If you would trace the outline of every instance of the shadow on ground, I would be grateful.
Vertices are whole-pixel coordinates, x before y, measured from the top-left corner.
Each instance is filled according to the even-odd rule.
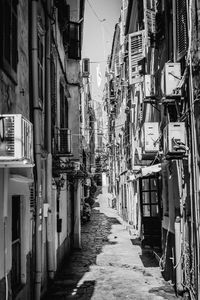
[[[158,262],[154,256],[153,256],[152,252],[144,252],[143,250],[142,255],[140,255],[140,258],[142,262],[144,267],[147,268],[157,267],[159,266]]]
[[[102,248],[106,245],[114,245],[118,243],[109,240],[109,236],[111,233],[112,225],[121,223],[115,218],[109,217],[99,211],[99,204],[97,201],[92,211],[91,220],[88,222],[82,225],[81,233],[82,241],[82,249],[76,250],[68,257],[64,261],[61,268],[56,275],[54,280],[50,286],[47,292],[43,298],[43,300],[49,300],[74,299],[87,300],[91,299],[94,292],[95,286],[96,281],[84,281],[84,275],[91,270],[89,266],[96,265],[96,259],[98,255],[102,252]]]
[[[155,257],[151,248],[147,249],[141,249],[142,251],[142,255],[140,255],[140,258],[142,262],[144,267],[146,268],[151,267],[149,268],[154,267],[158,267],[159,264],[158,263],[157,259]],[[135,239],[131,239],[132,244],[138,246],[142,247],[141,246],[141,239],[139,238],[133,238]]]

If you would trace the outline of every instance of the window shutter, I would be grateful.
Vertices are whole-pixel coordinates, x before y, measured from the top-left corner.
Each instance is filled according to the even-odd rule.
[[[147,43],[153,35],[155,35],[156,31],[156,5],[155,1],[151,0],[144,0],[144,15],[145,33],[145,37]]]
[[[129,85],[134,84],[141,81],[142,79],[142,77],[140,75],[140,71],[141,67],[139,64],[139,63],[145,56],[145,48],[144,35],[144,31],[139,31],[128,35],[130,36],[129,37]]]
[[[30,193],[30,209],[31,213],[35,213],[35,207],[36,203],[35,196],[36,198],[35,193],[35,187],[33,182],[32,185],[31,183],[29,187]]]
[[[186,0],[177,0],[176,3],[176,24],[177,30],[176,34],[177,42],[177,60],[180,60],[186,53],[188,45],[187,26],[187,13]]]

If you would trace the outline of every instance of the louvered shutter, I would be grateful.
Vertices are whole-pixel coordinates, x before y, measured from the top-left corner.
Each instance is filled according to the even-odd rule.
[[[35,213],[35,207],[36,203],[35,196],[35,186],[33,182],[32,185],[31,183],[29,187],[30,193],[30,211],[33,213]]]
[[[145,32],[145,36],[146,42],[150,41],[150,37],[155,34],[156,30],[156,5],[155,0],[145,0],[143,1],[144,7],[144,16]]]
[[[180,60],[186,53],[188,45],[187,25],[187,13],[186,0],[177,0],[176,3],[176,25],[177,29],[176,33],[177,43],[177,60]]]
[[[130,36],[129,37],[129,83],[130,85],[133,84],[140,82],[142,79],[141,74],[140,76],[141,65],[137,64],[145,57],[145,48],[144,31],[139,31],[128,35]]]

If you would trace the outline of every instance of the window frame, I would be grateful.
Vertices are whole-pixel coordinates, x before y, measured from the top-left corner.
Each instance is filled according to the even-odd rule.
[[[65,88],[62,82],[60,82],[60,128],[68,128],[69,124],[69,120],[68,122],[69,116],[69,112],[68,101],[67,97],[65,93]]]
[[[140,186],[141,204],[141,208],[142,216],[143,218],[147,217],[160,217],[161,212],[159,198],[159,180],[157,176],[151,176],[147,177],[144,177],[140,178]],[[148,197],[149,202],[144,203],[143,195],[147,195]],[[153,208],[154,208],[157,207],[158,212],[157,216],[153,215]],[[152,195],[155,194],[157,195],[157,201],[155,201],[154,203]],[[145,215],[144,210],[146,208],[148,208],[149,214],[150,215]],[[156,185],[152,186],[152,180],[155,181]],[[148,187],[147,189],[145,183],[143,182],[148,181]]]
[[[68,53],[68,58],[70,59],[81,60],[81,23],[74,22],[70,21],[68,24],[68,34],[69,38]]]

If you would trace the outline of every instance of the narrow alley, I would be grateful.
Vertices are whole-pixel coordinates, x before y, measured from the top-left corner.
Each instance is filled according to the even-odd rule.
[[[112,299],[143,299],[147,300],[166,299],[177,299],[173,287],[162,278],[161,272],[156,259],[152,255],[147,253],[143,254],[142,253],[138,239],[130,236],[116,211],[108,206],[109,193],[98,194],[92,213],[91,220],[82,226],[82,249],[74,251],[70,259],[63,264],[62,268],[58,273],[46,296],[45,300],[70,299],[91,299],[95,300]]]

